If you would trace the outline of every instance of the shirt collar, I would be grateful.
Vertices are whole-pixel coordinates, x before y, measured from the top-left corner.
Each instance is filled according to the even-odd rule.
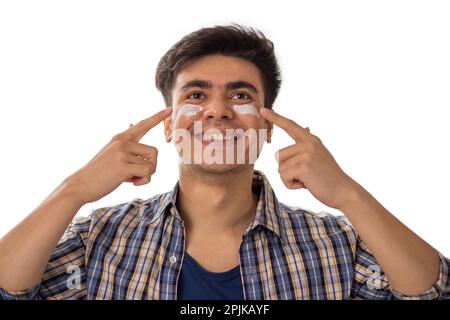
[[[158,210],[153,220],[159,219],[164,213],[171,212],[169,213],[179,220],[182,221],[182,219],[178,212],[178,210],[176,210],[176,206],[175,206],[179,188],[179,182],[177,182],[172,190],[169,192],[162,194],[158,204],[157,205]]]
[[[280,238],[283,243],[286,237],[280,204],[277,199],[275,193],[270,184],[266,176],[260,171],[254,169],[252,188],[255,193],[259,195],[255,218],[249,228],[245,231],[245,235],[250,233],[260,226],[271,231]],[[169,213],[177,219],[183,221],[178,211],[175,206],[179,188],[179,182],[177,182],[172,190],[162,195],[159,201],[157,214],[153,220],[160,218],[165,213]]]
[[[266,176],[260,171],[254,169],[253,180],[253,188],[254,192],[259,192],[259,200],[257,206],[255,218],[253,222],[246,232],[250,232],[259,226],[263,227],[271,231],[280,238],[283,243],[286,238],[286,234],[280,206],[274,191],[271,186]]]

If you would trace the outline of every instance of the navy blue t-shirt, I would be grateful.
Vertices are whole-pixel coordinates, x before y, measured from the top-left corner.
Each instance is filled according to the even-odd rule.
[[[207,271],[202,267],[186,252],[185,253],[180,276],[178,283],[177,298],[180,300],[244,300],[240,271],[240,267],[238,266],[228,271],[219,273]]]

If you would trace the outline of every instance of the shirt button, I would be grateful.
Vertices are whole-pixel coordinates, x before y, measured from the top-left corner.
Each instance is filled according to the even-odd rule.
[[[169,258],[169,262],[172,264],[174,264],[177,260],[177,258],[173,255]]]

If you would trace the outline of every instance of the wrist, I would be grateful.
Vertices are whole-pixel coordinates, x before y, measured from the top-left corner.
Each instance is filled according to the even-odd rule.
[[[345,190],[343,198],[344,200],[339,208],[336,208],[339,210],[344,213],[350,210],[351,210],[351,208],[356,206],[367,197],[367,191],[360,185],[355,181],[353,179],[349,178],[349,182]]]
[[[74,176],[69,176],[68,178],[64,179],[64,180],[60,185],[58,188],[58,192],[60,196],[72,202],[76,205],[80,207],[87,203],[83,198],[82,193],[82,188],[81,188],[79,183],[77,183],[73,177]]]

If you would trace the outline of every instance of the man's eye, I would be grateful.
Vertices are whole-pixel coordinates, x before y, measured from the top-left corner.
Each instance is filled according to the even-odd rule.
[[[193,93],[189,95],[188,98],[189,99],[201,99],[199,98],[203,95],[200,93]]]
[[[233,98],[236,97],[236,99],[250,99],[249,95],[245,93],[236,93],[233,97]]]

